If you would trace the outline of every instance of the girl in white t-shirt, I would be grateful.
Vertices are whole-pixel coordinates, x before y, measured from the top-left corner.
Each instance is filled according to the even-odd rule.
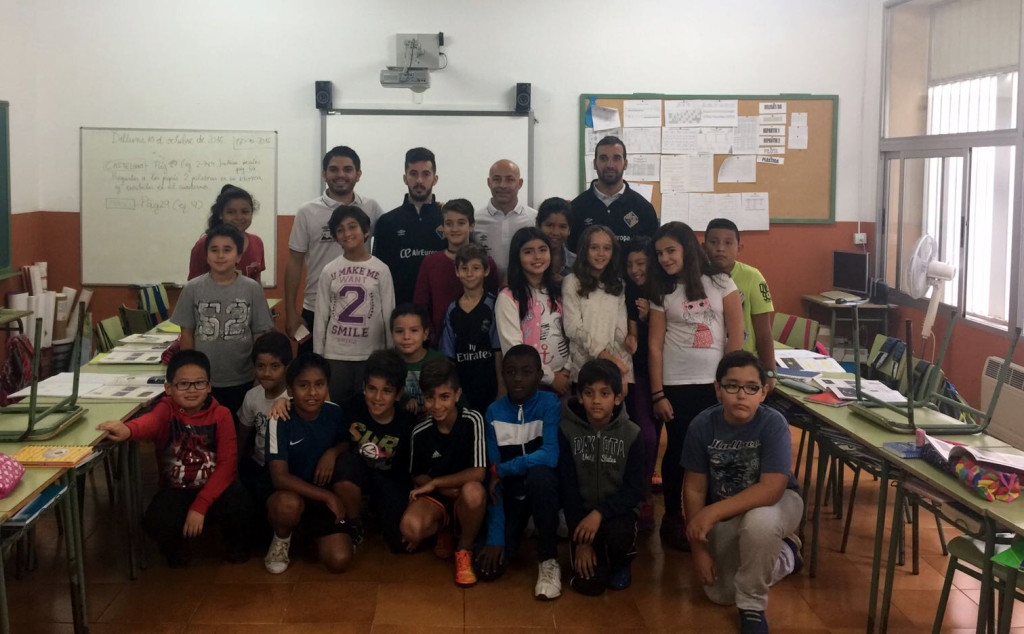
[[[567,394],[570,387],[569,357],[569,343],[563,332],[563,311],[561,301],[561,288],[554,278],[551,266],[551,249],[549,240],[541,231],[533,227],[525,227],[518,230],[511,240],[507,275],[508,285],[499,292],[495,305],[495,320],[503,355],[514,345],[525,344],[535,348],[541,356],[543,374],[542,383],[561,396]]]
[[[587,361],[600,358],[612,361],[619,369],[623,379],[624,392],[633,380],[633,370],[631,353],[635,348],[635,338],[631,338],[633,350],[627,350],[628,324],[618,242],[611,230],[604,226],[597,225],[586,228],[580,239],[578,253],[571,273],[564,278],[562,284],[564,313],[563,322],[566,335],[570,342],[570,364],[571,378],[575,382],[580,369]]]
[[[683,472],[680,463],[683,442],[690,422],[699,413],[717,402],[713,385],[717,365],[724,353],[741,349],[744,331],[741,300],[736,286],[727,274],[715,274],[692,229],[682,222],[670,222],[660,227],[653,236],[654,255],[649,264],[648,284],[650,295],[649,331],[649,369],[654,415],[665,423],[668,443],[662,466],[665,512],[660,531],[662,543],[685,550],[687,543],[681,503]]]

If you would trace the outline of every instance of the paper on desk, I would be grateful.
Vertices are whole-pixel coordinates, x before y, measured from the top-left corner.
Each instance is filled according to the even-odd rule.
[[[704,155],[663,155],[661,162],[661,191],[713,192],[714,162],[713,155],[706,154]]]
[[[132,350],[121,348],[115,348],[97,361],[100,364],[161,364],[162,351],[136,350]]]
[[[593,123],[593,130],[600,131],[614,129],[622,126],[618,109],[598,106],[594,106],[591,108]]]
[[[736,127],[734,128],[731,154],[736,155],[751,154],[755,154],[758,146],[759,130],[758,117],[752,116],[740,116]]]
[[[803,150],[807,149],[809,137],[807,126],[790,126],[789,131],[789,136],[788,147],[791,149],[798,149]]]
[[[629,181],[639,181],[656,182],[660,180],[661,164],[661,155],[657,154],[634,154],[630,153],[624,177]]]
[[[660,221],[662,225],[676,220],[690,225],[689,202],[690,194],[683,192],[669,192],[663,191],[661,199],[661,210]]]
[[[628,151],[629,159],[631,162],[634,155],[645,154],[660,154],[662,151],[662,130],[659,124],[659,127],[647,127],[623,128],[621,137]],[[589,154],[593,154],[592,150]]]
[[[103,374],[86,372],[79,375],[79,398],[96,400],[120,400],[147,401],[164,393],[164,376],[156,376],[121,374]],[[37,387],[37,395],[43,397],[64,397],[72,395],[74,373],[61,373],[40,382]],[[29,397],[31,390],[31,386],[14,393],[13,397]]]
[[[169,344],[174,342],[178,337],[178,335],[167,333],[153,333],[149,334],[143,333],[136,333],[127,336],[119,340],[119,343],[126,344]]]
[[[654,128],[660,128],[662,124],[662,100],[624,100],[623,105],[623,123],[625,127]]]
[[[647,202],[652,202],[654,185],[649,183],[630,182],[629,185],[630,189],[641,195]]]
[[[699,127],[706,124],[702,123],[703,111],[701,100],[671,100],[664,103],[665,126],[670,127]]]
[[[718,183],[749,183],[756,182],[756,157],[752,155],[747,155],[743,156],[729,156],[722,163],[718,172]]]
[[[845,373],[846,371],[838,362],[831,358],[809,350],[793,349],[785,350],[775,349],[776,364],[792,369],[827,373]]]
[[[661,150],[662,154],[677,154],[694,155],[698,153],[698,128],[688,127],[662,127]]]
[[[950,443],[932,436],[925,436],[927,442],[940,453],[945,460],[950,461],[957,460],[965,454],[977,461],[992,465],[1011,469],[1020,472],[1024,472],[1024,455],[1012,454]]]
[[[588,162],[593,157],[596,150],[597,143],[606,136],[614,136],[622,138],[623,132],[622,128],[617,128],[602,130],[596,130],[589,128],[584,128],[585,152]],[[628,143],[626,147],[631,149]]]
[[[182,329],[178,325],[170,321],[164,321],[156,326],[157,330],[162,332],[173,333],[180,333]]]

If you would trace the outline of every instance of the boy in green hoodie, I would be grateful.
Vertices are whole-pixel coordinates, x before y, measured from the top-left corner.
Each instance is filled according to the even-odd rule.
[[[637,510],[644,497],[644,460],[639,428],[630,421],[623,406],[621,374],[612,362],[598,359],[587,362],[580,370],[577,381],[578,395],[564,405],[559,431],[559,477],[565,514],[571,538],[570,549],[572,572],[569,585],[580,594],[599,595],[607,588],[620,591],[631,584],[630,563],[636,553]]]

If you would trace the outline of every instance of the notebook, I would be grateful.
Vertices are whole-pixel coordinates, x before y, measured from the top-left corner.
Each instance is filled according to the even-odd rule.
[[[31,445],[21,447],[12,457],[26,467],[74,467],[92,454],[92,447],[86,446],[66,446]]]

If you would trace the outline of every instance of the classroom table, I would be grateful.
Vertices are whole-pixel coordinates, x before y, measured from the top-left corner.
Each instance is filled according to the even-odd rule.
[[[880,334],[888,335],[889,312],[896,306],[888,304],[862,303],[857,304],[848,302],[839,304],[835,301],[819,294],[807,294],[802,296],[802,300],[805,304],[807,317],[813,319],[815,315],[819,316],[823,310],[828,312],[830,328],[828,354],[832,357],[838,337],[836,328],[838,323],[850,323],[852,328],[853,321],[852,310],[854,306],[858,307],[859,313],[858,318],[861,324],[881,324]]]
[[[23,333],[24,329],[23,319],[32,315],[32,311],[25,311],[10,309],[0,309],[0,331]]]

